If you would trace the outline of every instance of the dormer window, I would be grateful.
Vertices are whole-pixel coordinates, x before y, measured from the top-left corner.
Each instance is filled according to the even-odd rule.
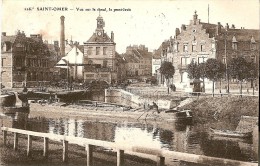
[[[236,36],[233,36],[232,41],[232,48],[233,50],[237,50],[237,41],[235,37]]]
[[[250,46],[251,51],[252,50],[256,50],[256,43],[254,37],[252,35]]]
[[[256,63],[256,56],[252,55],[251,58],[251,62]]]
[[[232,48],[233,50],[237,50],[237,43],[236,42],[232,42]]]

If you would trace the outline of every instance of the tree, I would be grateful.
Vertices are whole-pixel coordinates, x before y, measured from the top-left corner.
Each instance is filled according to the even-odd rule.
[[[175,69],[171,62],[166,62],[166,61],[162,63],[160,69],[159,69],[161,74],[164,76],[167,81],[168,93],[169,95],[169,80],[171,77],[172,79],[175,72]]]
[[[229,64],[228,68],[228,72],[233,79],[237,79],[240,83],[240,93],[242,96],[242,84],[243,80],[247,79],[254,75],[254,73],[249,73],[252,72],[252,68],[254,67],[250,67],[251,63],[250,65],[243,57],[239,57],[237,58],[233,58]]]
[[[199,67],[199,66],[196,62],[192,61],[187,67],[188,78],[189,77],[191,79],[200,79],[201,77],[201,73]]]
[[[254,80],[258,78],[258,73],[259,75],[258,70],[259,72],[257,63],[252,62],[248,62],[248,69],[249,71],[247,79],[251,82],[251,88],[253,88],[253,96],[254,94]]]
[[[204,63],[199,63],[198,66],[200,73],[200,78],[202,78],[203,82],[203,90],[201,91],[205,92],[205,80],[206,76],[205,71],[205,63],[203,62]]]
[[[187,67],[187,71],[189,79],[194,79],[193,81],[193,85],[194,87],[193,92],[201,92],[200,81],[201,76],[201,72],[198,64],[192,60],[192,61]]]
[[[218,80],[224,77],[225,69],[225,65],[217,60],[218,59],[216,59],[211,58],[207,60],[205,64],[205,74],[206,78],[211,79],[213,83],[212,92],[213,98],[214,96],[214,83]]]

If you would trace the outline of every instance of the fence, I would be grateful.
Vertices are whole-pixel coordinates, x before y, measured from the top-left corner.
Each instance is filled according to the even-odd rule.
[[[61,135],[46,133],[36,132],[12,128],[2,127],[1,129],[3,132],[3,141],[5,146],[7,139],[7,131],[14,133],[14,149],[17,150],[18,146],[18,138],[19,134],[28,135],[27,154],[29,157],[32,152],[32,137],[44,137],[44,142],[43,155],[48,158],[49,139],[57,141],[63,141],[63,149],[62,158],[63,162],[68,162],[68,143],[75,144],[85,147],[87,154],[87,166],[93,166],[93,147],[96,146],[115,149],[117,150],[117,166],[124,166],[124,155],[125,151],[130,152],[134,152],[137,154],[145,154],[150,155],[157,156],[157,166],[161,166],[165,165],[165,157],[173,156],[177,159],[184,161],[195,163],[207,164],[212,165],[218,165],[241,166],[257,166],[259,163],[254,163],[239,161],[234,160],[211,157],[186,153],[172,151],[159,149],[155,149],[137,146],[126,146],[112,142],[91,139]]]

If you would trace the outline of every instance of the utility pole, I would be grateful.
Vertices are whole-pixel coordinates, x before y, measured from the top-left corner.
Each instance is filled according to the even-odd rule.
[[[227,31],[226,29],[225,38],[225,56],[226,62],[225,60],[226,72],[227,86],[227,93],[229,93],[229,83],[228,70],[227,72],[228,69],[227,60],[228,62],[227,57],[227,47],[226,49],[227,41]]]

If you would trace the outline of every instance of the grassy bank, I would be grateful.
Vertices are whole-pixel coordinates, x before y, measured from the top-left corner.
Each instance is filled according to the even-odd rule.
[[[193,111],[193,121],[196,123],[208,123],[216,121],[219,121],[228,122],[235,126],[238,124],[241,116],[259,116],[259,98],[257,97],[243,97],[234,96],[230,97],[200,97],[195,99],[190,103],[183,106],[183,108],[188,109],[192,109]]]

